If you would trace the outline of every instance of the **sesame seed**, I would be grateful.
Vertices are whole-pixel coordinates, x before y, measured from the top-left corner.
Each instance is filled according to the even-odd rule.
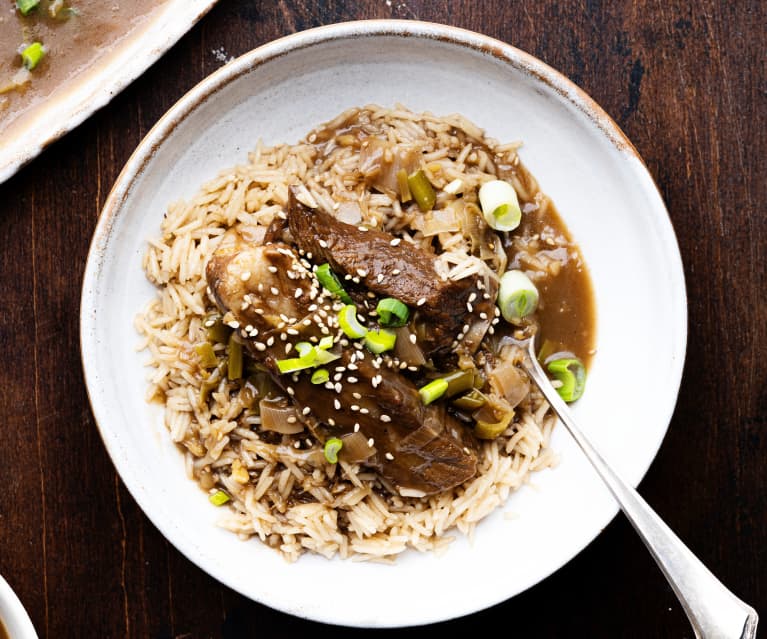
[[[350,362],[347,367],[350,370],[357,370],[358,368],[358,366],[352,362]]]
[[[358,274],[360,278],[364,278],[366,277],[368,273],[367,270],[363,269],[357,269],[356,272]]]
[[[286,387],[286,390],[289,395],[293,396],[295,393],[294,389],[290,386]]]
[[[297,288],[294,294],[294,297],[297,299],[303,295],[303,291],[301,288]]]
[[[333,376],[333,380],[336,382],[341,380],[340,379],[343,377],[342,373],[338,373]]]
[[[473,311],[473,307],[471,303],[469,302],[467,302],[466,306],[469,313],[472,313]]]
[[[385,455],[386,459],[390,460],[390,461],[394,459],[394,456],[389,452],[388,451]]]
[[[379,283],[383,282],[384,278],[384,277],[383,273],[379,273],[376,279]]]
[[[362,232],[367,232],[368,230],[368,228],[364,226],[360,225],[359,227],[358,225],[358,230]]]
[[[392,246],[396,246],[400,244],[401,240],[401,238],[396,238],[392,240],[391,239],[390,244]]]
[[[363,414],[369,414],[369,409],[368,409],[364,407],[360,408],[360,413]]]
[[[468,447],[464,447],[463,450],[467,455],[470,455],[471,453],[470,449]]]
[[[483,293],[483,299],[488,300],[492,299],[491,298],[490,294],[486,293]]]
[[[293,443],[293,447],[297,449],[299,449],[301,444],[300,445],[300,441],[296,441]]]
[[[276,266],[270,265],[272,266],[268,266],[267,270],[271,273],[277,273],[278,270]]]
[[[352,395],[355,399],[361,399],[361,394],[357,392],[353,392]]]
[[[254,345],[257,350],[262,351],[266,350],[266,346],[264,343],[260,342],[254,342]]]
[[[285,353],[286,355],[289,354],[293,347],[293,344],[289,342],[285,344]]]
[[[420,307],[421,306],[426,303],[426,299],[424,296],[417,301],[416,305]]]
[[[401,270],[399,269],[394,269],[393,271],[392,269],[392,274],[395,275],[399,275],[401,272]]]
[[[299,331],[293,328],[289,328],[285,330],[288,334],[296,336],[299,335]]]
[[[324,384],[324,386],[325,388],[331,390],[335,387],[334,386],[333,382],[329,381]]]
[[[232,321],[227,323],[228,326],[234,329],[238,329],[239,327],[239,322],[235,320]]]
[[[340,410],[341,409],[341,405],[340,401],[336,398],[335,400],[334,398],[334,407],[336,410]]]
[[[327,246],[328,246],[326,241],[322,239],[321,238],[318,242],[318,243],[322,249],[327,248]]]
[[[487,314],[484,312],[480,312],[479,317],[483,320],[487,320],[488,318]]]
[[[287,423],[293,424],[296,423],[297,420],[295,416],[290,416],[286,419]]]
[[[240,274],[240,279],[243,281],[248,281],[251,277],[251,272],[249,271],[245,271]]]
[[[408,365],[407,362],[400,362],[399,364],[399,368],[403,370],[407,368]]]
[[[335,426],[336,424],[335,420],[333,418],[329,418],[327,421],[330,426]]]
[[[359,423],[355,423],[353,428],[354,432],[359,432],[360,428],[360,427]]]
[[[409,335],[409,340],[412,344],[416,344],[417,338],[416,333],[415,335],[414,333]]]
[[[273,295],[279,295],[280,292],[278,288],[274,287],[272,287],[271,286],[270,291]]]
[[[368,439],[368,446],[372,448],[374,445],[374,437],[373,439],[372,437]]]
[[[348,382],[352,384],[357,383],[358,379],[356,377],[350,376],[347,379]]]
[[[391,422],[391,418],[389,415],[383,414],[380,417],[380,421],[388,423],[389,422]]]
[[[478,295],[474,292],[472,292],[469,297],[468,300],[468,302],[473,302],[476,300],[477,296]]]
[[[273,346],[275,340],[274,336],[270,336],[266,341],[267,346]]]
[[[311,408],[308,406],[307,406],[302,409],[302,413],[303,415],[307,415],[311,412]]]
[[[345,274],[344,279],[347,281],[351,280],[352,278],[351,274],[347,274],[349,273]]]
[[[339,382],[337,382],[334,387],[334,389],[336,393],[340,393],[342,390],[342,384]]]
[[[353,403],[350,407],[351,410],[355,412],[360,410],[360,408],[358,405],[354,404]]]

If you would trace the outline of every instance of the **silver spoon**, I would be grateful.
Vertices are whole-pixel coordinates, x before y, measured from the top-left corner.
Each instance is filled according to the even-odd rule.
[[[528,340],[526,370],[548,402],[606,484],[636,531],[653,556],[681,603],[699,639],[753,639],[756,635],[758,616],[755,610],[732,594],[683,543],[634,489],[617,475],[592,445],[577,425],[568,407],[551,383],[538,361],[533,337]]]

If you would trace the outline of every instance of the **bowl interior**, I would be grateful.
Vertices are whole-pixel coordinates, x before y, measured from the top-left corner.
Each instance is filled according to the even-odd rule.
[[[521,159],[552,198],[589,264],[596,294],[599,344],[583,399],[577,403],[576,416],[606,458],[634,485],[642,478],[663,439],[675,404],[685,350],[686,312],[683,275],[677,245],[664,205],[641,160],[609,119],[584,95],[552,70],[519,51],[477,35],[434,25],[371,22],[323,28],[280,40],[232,62],[187,95],[149,134],[120,176],[97,229],[84,280],[82,312],[83,359],[90,398],[104,441],[125,483],[154,524],[190,559],[227,585],[264,604],[301,617],[353,626],[384,627],[424,624],[474,612],[511,597],[555,571],[591,541],[618,511],[614,501],[564,430],[557,430],[552,443],[562,458],[558,468],[540,472],[481,525],[472,541],[459,535],[446,554],[438,556],[408,551],[394,566],[306,557],[290,565],[257,541],[244,542],[216,527],[217,512],[184,473],[182,458],[170,442],[158,407],[145,404],[146,358],[134,350],[139,340],[131,321],[154,294],[140,267],[146,239],[156,234],[167,203],[192,196],[200,184],[245,158],[256,143],[296,142],[313,127],[351,106],[376,103],[444,114],[459,112],[501,141],[522,140]],[[631,387],[625,381],[626,353],[632,354]],[[482,588],[464,588],[462,583],[481,583]],[[430,596],[423,596],[426,574]]]

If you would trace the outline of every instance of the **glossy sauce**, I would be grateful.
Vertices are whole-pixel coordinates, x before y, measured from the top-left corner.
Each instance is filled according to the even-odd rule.
[[[5,627],[4,623],[0,619],[0,639],[10,639],[10,637]]]
[[[54,0],[44,0],[26,16],[17,11],[15,1],[0,0],[0,131],[4,130],[21,115],[49,97],[57,90],[76,80],[78,76],[88,69],[99,64],[117,43],[142,23],[147,16],[163,4],[164,0],[112,0],[106,3],[98,0],[66,0],[58,17],[52,17],[48,11]],[[45,56],[30,73],[30,79],[24,86],[4,91],[22,67],[20,49],[36,41],[42,42],[46,50]]]

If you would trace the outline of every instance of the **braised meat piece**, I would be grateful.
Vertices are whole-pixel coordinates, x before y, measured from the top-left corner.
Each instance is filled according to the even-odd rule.
[[[474,439],[453,417],[437,406],[424,406],[414,384],[395,370],[387,367],[382,358],[352,344],[344,347],[337,342],[331,350],[340,357],[326,367],[334,373],[330,381],[323,385],[311,384],[308,373],[281,374],[276,361],[288,357],[289,346],[301,341],[316,342],[326,334],[337,335],[337,322],[332,299],[326,296],[307,266],[289,246],[279,243],[250,247],[233,235],[225,238],[207,266],[206,275],[212,294],[232,325],[236,325],[251,356],[266,366],[275,382],[297,406],[302,419],[320,441],[356,432],[362,433],[375,453],[363,462],[378,471],[385,480],[403,495],[426,495],[440,492],[459,484],[475,475],[477,462]]]
[[[418,335],[418,344],[427,358],[448,355],[469,334],[472,340],[463,343],[464,350],[474,353],[489,326],[494,313],[495,283],[492,279],[485,283],[480,273],[457,280],[442,279],[435,268],[435,255],[380,230],[346,224],[318,208],[312,209],[298,200],[297,187],[292,187],[289,196],[287,220],[291,236],[300,248],[317,262],[328,262],[336,274],[359,278],[359,285],[378,295],[392,297],[400,300],[414,310],[413,323]]]

